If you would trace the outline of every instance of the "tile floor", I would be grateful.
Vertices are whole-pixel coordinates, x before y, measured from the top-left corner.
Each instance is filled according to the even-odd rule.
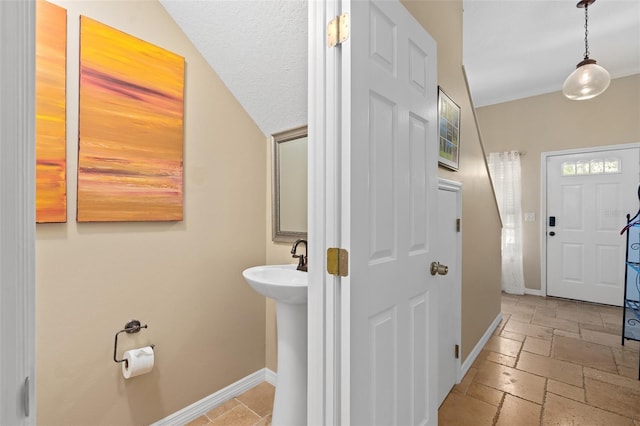
[[[205,425],[214,426],[270,426],[275,389],[271,384],[264,382],[232,399],[192,421],[184,426],[201,426]]]
[[[621,308],[550,298],[531,296],[502,295],[503,319],[460,384],[454,387],[439,409],[439,424],[443,426],[526,426],[530,425],[579,426],[640,426],[640,383],[638,373],[639,342],[627,341],[621,346]],[[189,423],[188,426],[212,425],[270,425],[274,388],[267,383],[263,383]]]
[[[439,425],[499,426],[558,425],[595,426],[640,425],[640,384],[638,372],[639,341],[625,341],[625,346],[621,345],[622,308],[559,299],[530,296],[502,295],[503,319],[461,383],[455,386],[439,409]]]

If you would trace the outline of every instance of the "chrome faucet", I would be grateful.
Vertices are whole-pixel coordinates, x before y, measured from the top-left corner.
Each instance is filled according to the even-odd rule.
[[[299,239],[294,242],[291,252],[293,258],[297,258],[298,260],[297,270],[307,272],[307,263],[308,259],[307,252],[308,248],[307,245],[307,241],[303,239]],[[305,254],[297,254],[297,248],[300,243],[303,243],[305,247]]]

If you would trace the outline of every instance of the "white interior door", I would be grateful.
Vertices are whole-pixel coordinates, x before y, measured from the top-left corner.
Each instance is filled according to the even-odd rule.
[[[452,388],[458,381],[460,369],[459,348],[461,337],[461,276],[460,272],[461,258],[461,229],[457,221],[461,214],[461,185],[455,182],[440,179],[438,190],[438,257],[440,262],[449,266],[448,275],[440,277],[437,284],[438,296],[438,406],[440,406]]]
[[[626,214],[634,215],[638,210],[639,148],[632,148],[549,156],[547,160],[547,215],[546,219],[547,269],[547,295],[621,306],[623,300],[626,240],[619,232],[626,224]]]
[[[436,131],[437,59],[435,43],[399,1],[343,1],[351,18],[349,39],[342,45],[342,91],[343,167],[341,172],[343,195],[342,222],[343,240],[350,253],[350,273],[342,282],[343,320],[341,330],[348,340],[344,340],[342,381],[349,380],[349,386],[342,386],[349,399],[343,399],[344,424],[365,425],[437,425],[437,382],[436,359],[437,333],[436,278],[430,274],[430,263],[436,260],[436,194],[437,182]]]

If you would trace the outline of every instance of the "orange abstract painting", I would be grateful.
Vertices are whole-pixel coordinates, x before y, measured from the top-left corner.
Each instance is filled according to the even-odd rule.
[[[36,101],[35,105],[36,117],[36,222],[66,222],[66,74],[66,13],[65,9],[44,1],[37,1],[36,6]]]
[[[82,222],[105,221],[177,221],[183,219],[183,122],[184,100],[184,58],[166,50],[82,16],[80,43],[80,90],[77,221]]]

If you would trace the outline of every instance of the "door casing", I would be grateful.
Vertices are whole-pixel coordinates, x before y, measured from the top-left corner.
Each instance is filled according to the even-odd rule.
[[[540,220],[540,270],[541,284],[540,295],[547,296],[547,247],[546,243],[547,239],[546,235],[547,201],[547,159],[552,156],[578,154],[623,149],[636,148],[640,148],[640,142],[636,142],[638,143],[610,145],[555,151],[541,152],[541,168],[540,177],[541,181],[540,190],[540,210],[539,214]],[[536,291],[526,291],[530,294],[534,294]]]
[[[35,218],[35,0],[0,2],[0,28],[3,35],[0,47],[0,137],[0,252],[0,424],[25,425],[35,424]],[[30,385],[24,386],[28,376]]]
[[[459,230],[455,235],[455,259],[453,265],[449,265],[449,281],[453,283],[453,287],[448,289],[451,293],[455,305],[446,308],[452,310],[450,318],[453,319],[452,323],[447,325],[447,331],[453,335],[451,341],[456,342],[459,346],[459,354],[458,358],[454,360],[454,384],[460,383],[462,379],[461,362],[461,355],[462,351],[461,342],[461,293],[462,241],[462,224]],[[442,178],[438,178],[438,191],[445,191],[455,193],[456,201],[455,211],[451,217],[452,223],[454,219],[461,219],[462,211],[462,183],[455,181]],[[438,361],[438,370],[443,371],[443,364],[441,360]],[[449,261],[443,257],[439,256],[445,264]],[[441,321],[438,327],[441,331],[444,326]],[[442,308],[442,300],[439,300],[438,306]],[[444,352],[453,351],[453,348],[449,348]],[[438,223],[439,228],[446,225]],[[441,283],[439,283],[439,290],[442,290]],[[440,339],[438,345],[444,344]],[[439,393],[441,385],[439,381]]]

